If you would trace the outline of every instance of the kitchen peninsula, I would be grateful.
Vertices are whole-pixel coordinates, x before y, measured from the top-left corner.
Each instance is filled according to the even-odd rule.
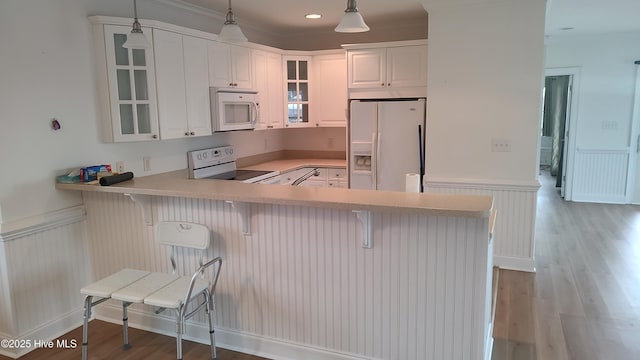
[[[186,169],[132,180],[106,187],[76,184],[57,184],[58,189],[82,192],[87,219],[87,254],[93,278],[97,279],[126,267],[166,271],[167,257],[154,242],[152,224],[166,219],[204,223],[214,231],[210,256],[222,256],[225,261],[216,293],[216,327],[219,346],[275,358],[320,359],[489,359],[491,344],[491,301],[493,202],[492,197],[408,193],[256,184],[219,180],[189,180]],[[133,326],[170,334],[174,325],[171,319],[154,314],[151,308],[132,306],[129,318]],[[196,318],[187,325],[187,338],[207,342],[206,319]],[[96,308],[97,318],[119,323],[120,307],[109,303]],[[195,268],[197,260],[194,256],[184,268]]]

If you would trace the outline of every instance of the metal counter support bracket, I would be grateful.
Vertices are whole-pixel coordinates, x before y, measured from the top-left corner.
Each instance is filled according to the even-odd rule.
[[[124,195],[128,197],[138,205],[142,211],[144,223],[149,226],[153,225],[153,220],[151,206],[151,196],[148,195],[132,194],[125,193]]]
[[[249,204],[243,202],[229,201],[225,201],[225,203],[229,204],[237,211],[241,218],[242,224],[242,233],[245,235],[250,235],[250,213]]]
[[[353,213],[355,213],[358,219],[362,224],[362,241],[361,246],[364,248],[371,249],[373,245],[372,242],[372,229],[371,212],[367,211],[353,210]]]

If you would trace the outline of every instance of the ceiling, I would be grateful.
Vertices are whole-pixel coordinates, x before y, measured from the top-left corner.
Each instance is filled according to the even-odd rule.
[[[346,8],[347,0],[232,0],[232,7],[240,25],[248,24],[277,33],[284,34],[291,31],[318,31],[330,29],[332,31],[338,24]],[[426,21],[427,14],[419,0],[360,0],[357,4],[360,12],[369,26],[387,26],[404,22]],[[228,8],[228,0],[177,0],[211,10],[224,16]],[[316,20],[305,19],[304,14],[317,13],[322,15],[322,19]]]
[[[587,34],[634,31],[640,30],[640,0],[546,0],[549,4],[546,20],[545,35],[550,36]],[[562,28],[574,28],[565,30]]]
[[[259,2],[255,0],[232,0],[232,6],[240,25],[252,26],[281,34],[293,31],[324,31],[334,28],[338,23],[346,7],[346,0],[264,0]],[[640,30],[640,0],[547,0],[546,36],[554,36]],[[427,15],[420,0],[359,0],[358,5],[359,10],[370,27],[378,26],[385,27],[400,23],[426,21]],[[228,0],[174,0],[211,10],[223,16],[227,12]],[[319,20],[308,20],[303,17],[309,13],[320,13],[323,17]],[[256,6],[257,2],[263,6]]]

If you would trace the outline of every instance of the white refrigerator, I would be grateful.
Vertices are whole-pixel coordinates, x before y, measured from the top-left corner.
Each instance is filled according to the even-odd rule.
[[[359,189],[368,189],[392,191],[405,191],[406,177],[407,173],[422,174],[424,167],[424,142],[426,98],[409,100],[352,100],[350,104],[349,147],[349,174],[350,188]]]

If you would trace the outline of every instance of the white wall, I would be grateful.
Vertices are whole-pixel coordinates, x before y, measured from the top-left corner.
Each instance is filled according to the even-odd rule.
[[[576,141],[573,168],[569,175],[571,193],[567,194],[570,199],[576,201],[622,203],[626,201],[626,187],[630,146],[630,139],[636,66],[633,62],[640,59],[640,32],[615,33],[558,37],[546,39],[546,69],[557,69],[571,67],[579,68],[579,86],[574,89],[573,93],[578,99],[576,122],[573,126]]]
[[[196,139],[127,144],[101,144],[96,88],[91,28],[86,16],[99,15],[131,17],[133,3],[129,0],[66,0],[48,1],[26,0],[4,0],[0,14],[0,108],[2,112],[0,139],[0,205],[4,223],[82,203],[79,195],[54,190],[54,178],[68,169],[88,165],[124,161],[126,169],[139,176],[186,167],[186,151],[230,143],[242,143],[238,156],[244,156],[281,149],[281,135],[275,131],[252,134],[224,134]],[[220,20],[167,5],[162,1],[150,2],[138,2],[139,16],[217,33],[220,26]],[[142,156],[151,156],[152,171],[146,173],[142,171]],[[50,124],[52,118],[58,119],[63,128],[59,131],[52,131]],[[246,34],[253,38],[251,28]]]
[[[499,181],[532,183],[536,181],[537,151],[543,59],[543,44],[545,4],[543,0],[515,0],[511,1],[493,0],[474,1],[471,6],[465,1],[443,2],[439,0],[422,0],[429,14],[429,39],[426,168],[428,178],[489,179]],[[491,152],[491,139],[509,140],[512,152]]]
[[[537,181],[537,167],[543,63],[545,0],[421,0],[429,15],[429,39],[426,141],[426,190],[431,192],[493,195],[498,216],[496,221],[494,263],[500,267],[526,271],[534,271],[534,248]],[[492,140],[510,142],[511,152],[492,152]]]
[[[589,148],[612,148],[619,149],[628,146],[631,122],[635,81],[635,68],[634,61],[640,60],[640,32],[603,34],[551,38],[546,41],[545,68],[580,67],[580,87],[573,92],[579,97],[577,133],[577,146]]]

